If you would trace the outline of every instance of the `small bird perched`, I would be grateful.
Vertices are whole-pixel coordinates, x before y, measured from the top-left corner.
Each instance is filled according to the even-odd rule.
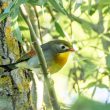
[[[55,41],[50,41],[42,45],[41,44],[42,51],[43,49],[44,56],[46,60],[48,69],[51,72],[49,73],[54,73],[60,70],[66,63],[70,52],[74,51],[73,47],[72,46],[69,42],[62,40],[53,40]],[[19,66],[22,62],[26,62],[26,65],[30,68],[38,68],[40,63],[37,55],[35,51],[33,50],[31,50],[31,51],[23,55],[17,62],[10,64],[4,65],[0,65],[0,67],[4,68],[5,69],[14,69],[15,67],[19,67],[18,64]]]

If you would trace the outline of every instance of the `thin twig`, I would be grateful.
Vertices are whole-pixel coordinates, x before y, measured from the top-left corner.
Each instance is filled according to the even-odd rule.
[[[21,13],[28,26],[30,30],[32,42],[33,42],[33,47],[34,45],[35,50],[38,54],[37,53],[40,62],[41,64],[42,72],[43,70],[44,79],[46,83],[49,93],[51,102],[54,110],[60,110],[60,106],[58,104],[55,93],[53,86],[51,85],[49,79],[47,75],[48,75],[47,66],[44,56],[44,55],[40,46],[36,35],[33,28],[28,15],[23,4],[20,6]],[[37,42],[34,42],[35,41]]]
[[[73,31],[72,28],[73,30],[72,25],[72,20],[70,18],[70,34],[71,38],[73,35]],[[74,1],[70,0],[69,7],[70,11],[69,9],[70,13],[71,14],[72,14],[71,9],[72,11],[72,2]]]
[[[48,6],[47,5],[47,9],[50,14],[52,18],[52,21],[55,21],[55,17],[50,7]]]
[[[41,42],[43,43],[43,41],[40,29],[41,29],[40,26],[40,22],[37,10],[37,6],[32,7],[34,8],[35,14],[37,19],[38,25],[38,29]]]
[[[96,91],[97,87],[98,77],[99,73],[97,71],[96,76],[96,86],[95,84],[91,97],[92,99]]]

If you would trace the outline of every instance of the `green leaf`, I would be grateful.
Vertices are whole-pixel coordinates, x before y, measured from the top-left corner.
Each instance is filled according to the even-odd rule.
[[[81,28],[85,31],[84,32],[91,35],[92,31],[91,26],[88,24],[83,22],[81,26],[83,27]]]
[[[85,88],[84,86],[84,89],[93,87],[94,85],[95,87],[97,82],[95,80],[94,82],[90,82]]]
[[[14,37],[16,37],[17,40],[22,43],[23,42],[22,39],[22,35],[20,29],[18,25],[18,24],[17,20],[12,26],[13,33]]]
[[[110,110],[110,104],[106,104],[95,101],[91,99],[89,99],[85,97],[79,97],[75,103],[73,105],[70,110]],[[102,97],[103,97],[103,96],[102,95]]]
[[[84,89],[89,88],[96,86],[100,88],[107,88],[108,90],[108,86],[104,84],[100,83],[97,84],[97,81],[93,81],[95,82],[91,82],[85,87],[84,88]]]
[[[13,6],[13,2],[11,2],[7,8],[5,8],[3,13],[1,14],[0,15],[0,22],[3,20],[10,14],[12,6]]]
[[[14,0],[12,3],[12,5],[10,9],[11,12],[10,13],[13,11],[15,11],[15,10],[20,8],[18,7],[22,4],[26,3],[28,0]]]
[[[62,14],[67,15],[67,13],[63,6],[59,0],[48,0],[50,3],[55,9],[56,10],[59,12],[64,13]]]
[[[29,0],[28,3],[30,3],[32,5],[36,5],[41,6],[46,5],[44,4],[48,1],[46,0]]]
[[[57,32],[63,37],[65,37],[65,35],[59,23],[57,22],[55,22],[55,27]]]
[[[76,3],[74,9],[75,12],[82,4],[83,3]]]
[[[99,0],[99,4],[102,5],[109,5],[110,4],[110,0]]]
[[[97,5],[91,5],[91,7],[90,7],[88,12],[90,16],[91,16],[95,13],[97,9]]]
[[[12,29],[14,37],[16,37],[17,40],[22,43],[23,42],[22,39],[22,35],[17,21],[18,14],[17,10],[18,11],[17,9],[15,10],[11,13],[11,17],[12,19],[11,18],[12,22],[11,20],[12,28]]]
[[[29,0],[15,0],[14,3],[14,8],[19,8],[20,5],[27,2]]]
[[[12,1],[7,8],[6,7],[3,13],[10,13],[11,11],[12,6],[13,8],[14,3]]]
[[[13,10],[16,10],[17,7],[18,9],[21,4],[26,2],[28,0],[15,0],[15,1],[10,3],[8,7],[3,10],[5,11],[1,14],[0,15],[0,22],[6,18],[10,13],[12,13]]]
[[[15,0],[14,3],[13,7],[12,8],[11,15],[10,13],[11,18],[12,22],[11,20],[12,26],[12,28],[13,34],[16,38],[18,41],[22,43],[23,42],[22,39],[22,35],[18,24],[17,19],[19,12],[19,6],[22,4],[27,2],[29,0]]]
[[[110,67],[110,55],[109,53],[106,57],[106,64],[109,69]]]
[[[9,14],[10,13],[2,13],[4,14],[0,14],[0,22],[6,18]]]
[[[95,63],[89,60],[91,59],[86,59],[81,62],[80,63],[81,66],[86,74],[85,75],[86,77],[89,76],[94,73],[97,69],[97,65],[95,64],[93,64]]]
[[[108,86],[104,84],[101,83],[97,85],[97,87],[102,88],[107,88],[108,90]]]

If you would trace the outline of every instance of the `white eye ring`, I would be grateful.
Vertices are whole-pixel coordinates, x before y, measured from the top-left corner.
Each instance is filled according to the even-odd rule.
[[[66,46],[62,44],[61,43],[60,48],[63,50],[67,50],[70,49]]]

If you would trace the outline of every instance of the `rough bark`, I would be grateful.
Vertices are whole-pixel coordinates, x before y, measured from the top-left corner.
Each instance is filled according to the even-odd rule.
[[[13,71],[4,71],[4,69],[0,68],[0,110],[33,110],[32,105],[30,97],[30,85],[31,77],[28,71],[17,69],[11,70]],[[1,22],[0,23],[0,64],[8,64],[16,61],[20,55],[18,42],[16,40],[14,37],[12,32],[11,29],[10,17],[7,18]],[[7,5],[12,1],[8,0],[3,0],[3,3],[2,0],[0,2],[0,8],[3,10],[2,6],[5,2]]]

